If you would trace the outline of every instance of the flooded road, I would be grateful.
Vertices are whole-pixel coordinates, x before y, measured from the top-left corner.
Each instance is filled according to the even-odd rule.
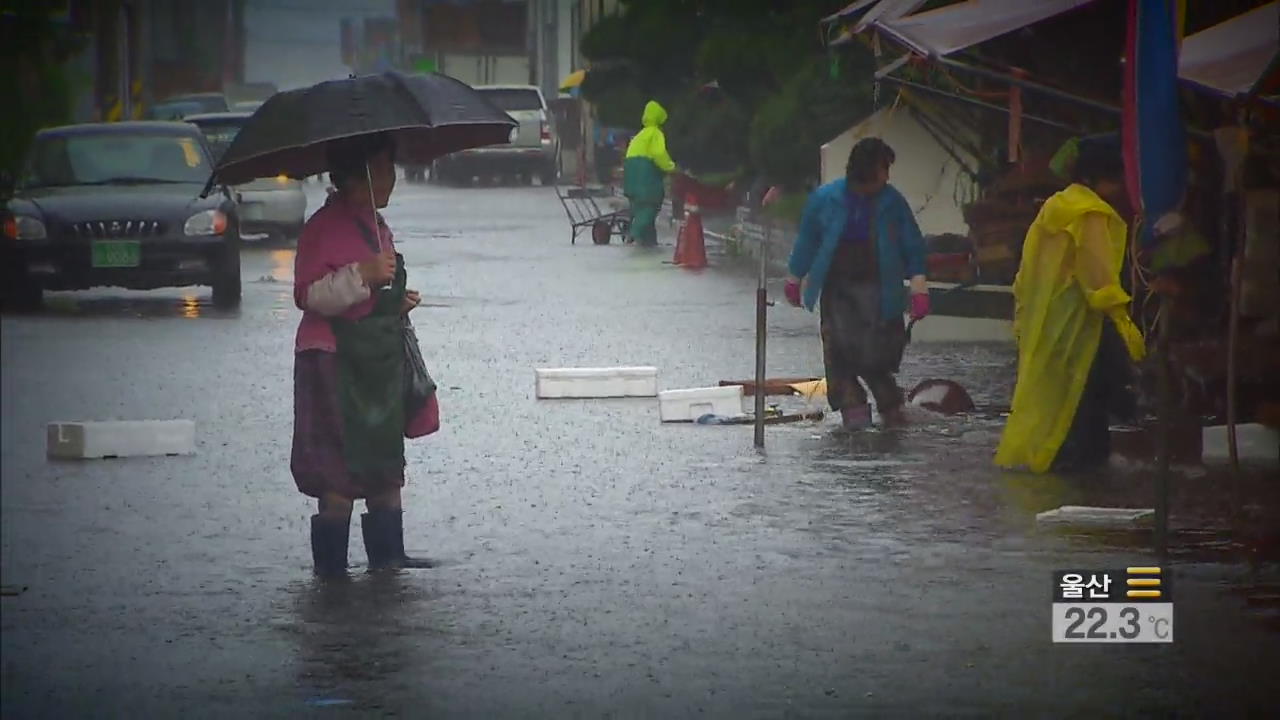
[[[749,268],[718,267],[696,274],[662,264],[671,251],[569,244],[568,228],[550,188],[421,188],[401,185],[386,214],[426,306],[414,312],[426,360],[441,389],[442,432],[408,445],[405,547],[444,561],[438,570],[366,575],[358,529],[351,534],[352,582],[325,586],[312,580],[306,525],[314,505],[296,492],[288,468],[292,412],[292,250],[255,248],[244,253],[245,298],[238,312],[215,311],[205,288],[52,294],[44,313],[3,317],[2,562],[4,586],[27,589],[2,599],[3,713],[6,717],[333,714],[502,717],[726,717],[1196,715],[1240,716],[1274,707],[1280,644],[1273,611],[1251,604],[1240,588],[1279,581],[1274,561],[1252,571],[1242,551],[1223,538],[1226,495],[1220,474],[1184,469],[1173,494],[1176,643],[1167,646],[1062,646],[1049,643],[1053,570],[1154,563],[1144,537],[1089,537],[1036,531],[1034,513],[1068,503],[1151,507],[1151,471],[1124,464],[1097,478],[1004,474],[990,465],[1001,419],[922,416],[906,431],[841,435],[833,421],[769,427],[767,453],[755,452],[750,427],[661,425],[654,400],[536,401],[534,367],[656,364],[661,389],[701,386],[753,374],[754,279]],[[192,457],[63,463],[45,460],[44,427],[50,420],[195,419],[198,453]],[[1012,349],[979,345],[911,345],[899,383],[944,376],[964,383],[980,406],[1007,404],[1013,381]],[[816,316],[779,305],[770,312],[770,376],[821,374]],[[1244,480],[1250,503],[1280,508],[1274,480],[1256,470]]]

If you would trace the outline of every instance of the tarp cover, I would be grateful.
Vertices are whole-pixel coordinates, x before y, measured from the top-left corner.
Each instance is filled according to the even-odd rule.
[[[1252,89],[1275,58],[1280,47],[1280,2],[1272,2],[1263,6],[1184,38],[1180,53],[1178,74],[1182,79],[1228,96],[1243,94]]]
[[[824,18],[822,22],[828,23],[847,18],[852,16],[861,10],[879,1],[877,0],[856,0],[847,6],[835,13]]]
[[[920,53],[935,56],[944,56],[1087,4],[1094,0],[1037,0],[1030,2],[1023,0],[970,0],[933,10],[897,18],[876,20],[870,24]],[[884,4],[895,0],[882,0]]]
[[[844,176],[850,150],[858,140],[873,136],[881,138],[895,150],[896,160],[890,171],[890,182],[904,195],[916,216],[917,223],[925,235],[949,233],[967,234],[968,228],[961,209],[962,203],[974,195],[973,184],[959,163],[938,140],[927,130],[906,104],[880,109],[824,145],[820,148],[821,180],[824,184]],[[971,168],[978,168],[979,162],[968,153],[958,148],[952,148]]]

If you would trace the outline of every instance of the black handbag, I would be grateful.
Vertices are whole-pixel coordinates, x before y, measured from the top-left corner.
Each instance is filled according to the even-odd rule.
[[[420,350],[416,333],[408,316],[403,315],[403,342],[404,360],[403,364],[404,384],[404,409],[406,418],[414,418],[436,391],[437,386],[429,374]],[[373,232],[361,218],[356,218],[356,224],[365,242],[375,253],[380,252],[381,247]],[[398,273],[403,273],[403,258],[397,253]],[[403,297],[403,288],[399,296]]]
[[[429,374],[422,356],[415,331],[409,318],[405,315],[403,336],[404,344],[404,376],[406,417],[413,418],[422,409],[437,390],[437,386]]]

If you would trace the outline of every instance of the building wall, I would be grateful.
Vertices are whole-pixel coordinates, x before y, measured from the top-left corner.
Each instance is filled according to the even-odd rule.
[[[395,0],[244,0],[245,49],[244,54],[244,81],[249,82],[269,82],[284,90],[307,86],[326,80],[346,77],[356,69],[343,62],[341,43],[341,25],[343,18],[350,18],[357,29],[357,37],[364,38],[363,20],[367,18],[397,18],[397,4]]]
[[[586,69],[586,61],[581,52],[581,37],[602,19],[622,11],[620,0],[575,0],[577,26],[574,31],[574,41],[572,53],[573,69]],[[595,138],[597,125],[593,109],[584,102],[581,122],[583,139],[583,147],[579,154],[579,163],[585,167],[575,176],[591,181],[595,174]]]

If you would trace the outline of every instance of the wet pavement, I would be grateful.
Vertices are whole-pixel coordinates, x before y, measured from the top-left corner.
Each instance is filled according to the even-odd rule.
[[[536,401],[533,367],[656,364],[662,388],[701,386],[753,375],[754,277],[746,267],[689,272],[666,265],[670,251],[569,244],[568,226],[550,189],[400,187],[387,214],[425,305],[414,314],[428,364],[441,388],[443,431],[409,445],[405,545],[445,562],[438,570],[366,575],[357,519],[352,525],[353,581],[327,586],[311,580],[306,518],[315,510],[289,476],[292,346],[291,249],[250,248],[244,254],[245,301],[237,312],[215,311],[206,288],[52,294],[43,313],[3,317],[2,584],[21,593],[2,598],[3,716],[280,716],[302,714],[509,717],[724,717],[1185,715],[1242,716],[1275,708],[1280,639],[1273,610],[1250,601],[1249,589],[1278,582],[1275,561],[1251,565],[1223,519],[1229,500],[1221,474],[1184,468],[1174,485],[1175,644],[1066,646],[1049,643],[1052,571],[1067,568],[1111,568],[1156,562],[1144,538],[1038,532],[1034,513],[1065,504],[1152,505],[1151,469],[1126,464],[1092,478],[1035,477],[991,468],[1000,419],[919,417],[907,431],[841,435],[833,421],[769,427],[767,453],[753,450],[751,427],[660,425],[655,401]],[[65,463],[45,460],[43,427],[52,420],[195,419],[197,456]],[[979,345],[920,345],[909,347],[900,382],[947,376],[965,383],[980,405],[1007,405],[1014,365],[1010,348]],[[820,374],[816,317],[780,305],[771,312],[770,376]],[[1280,508],[1273,478],[1253,470],[1240,482],[1248,509]]]

